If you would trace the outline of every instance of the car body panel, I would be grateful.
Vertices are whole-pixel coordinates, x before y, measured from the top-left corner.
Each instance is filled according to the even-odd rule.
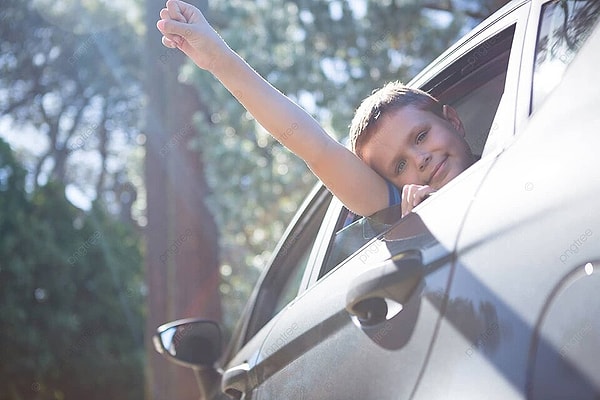
[[[600,224],[597,199],[600,195],[600,177],[597,173],[597,150],[600,146],[600,116],[597,111],[597,88],[586,83],[600,60],[600,29],[595,33],[569,68],[561,84],[536,113],[526,128],[498,158],[471,207],[459,239],[453,280],[448,302],[463,305],[461,313],[447,311],[416,398],[429,399],[447,396],[465,399],[474,398],[489,390],[499,399],[510,398],[596,398],[600,390],[600,377],[595,369],[600,351],[597,342],[598,323],[597,270],[600,253],[600,235],[596,232]],[[482,325],[463,322],[468,313],[483,314],[486,322]],[[571,287],[577,282],[581,290],[578,294]],[[559,299],[569,300],[570,305],[561,304]]]
[[[536,334],[532,341],[528,368],[527,393],[529,399],[572,398],[575,393],[578,399],[597,399],[600,391],[600,377],[598,373],[598,361],[600,357],[600,341],[597,333],[600,329],[600,322],[597,317],[600,313],[600,299],[597,295],[600,285],[599,258],[571,270],[556,287],[546,304],[536,326]]]
[[[348,292],[354,282],[375,260],[372,247],[366,247],[363,251],[324,277],[289,306],[282,314],[261,351],[265,364],[263,382],[256,398],[331,398],[393,398],[410,395],[429,346],[428,341],[423,339],[432,336],[437,318],[437,309],[428,303],[422,302],[420,294],[413,296],[402,311],[383,323],[373,326],[363,326],[351,318],[345,308]],[[427,287],[434,291],[442,291],[446,285],[448,268],[441,268],[427,278]],[[386,243],[376,253],[385,257]],[[348,380],[349,376],[365,376],[365,379]],[[375,262],[374,269],[380,265]],[[303,377],[299,382],[296,377]]]

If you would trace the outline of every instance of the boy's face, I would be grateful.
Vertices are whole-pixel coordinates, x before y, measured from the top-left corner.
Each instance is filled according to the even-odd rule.
[[[435,189],[439,189],[466,169],[473,163],[473,157],[470,149],[464,138],[465,134],[463,126],[455,110],[448,106],[444,106],[444,118],[412,106],[407,106],[383,116],[377,129],[362,147],[362,159],[378,173],[400,188],[407,184],[428,185]]]

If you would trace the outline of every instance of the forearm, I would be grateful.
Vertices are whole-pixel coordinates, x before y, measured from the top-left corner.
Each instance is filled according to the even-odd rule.
[[[237,99],[270,134],[303,160],[310,166],[318,162],[323,150],[328,146],[342,146],[328,135],[318,123],[303,109],[280,92],[264,79],[238,55],[228,47],[224,50],[220,51],[220,55],[211,68],[213,74]]]

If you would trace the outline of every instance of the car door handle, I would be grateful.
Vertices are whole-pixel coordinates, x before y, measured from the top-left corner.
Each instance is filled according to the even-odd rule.
[[[346,310],[358,319],[362,325],[373,325],[383,322],[386,318],[388,307],[386,299],[392,300],[401,305],[405,305],[415,291],[420,285],[425,275],[425,269],[423,265],[420,251],[412,250],[400,253],[379,266],[369,269],[353,280],[347,293],[346,304]]]
[[[222,391],[230,397],[237,400],[241,399],[242,395],[248,390],[248,383],[250,367],[248,363],[244,363],[231,368],[225,371],[222,377]]]

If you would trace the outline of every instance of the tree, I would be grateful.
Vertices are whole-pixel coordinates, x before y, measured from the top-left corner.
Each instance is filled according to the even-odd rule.
[[[204,134],[204,129],[195,125],[193,121],[194,112],[207,109],[192,87],[180,81],[180,68],[185,58],[176,51],[162,46],[160,32],[154,28],[161,8],[165,5],[164,0],[149,0],[146,4],[146,36],[144,61],[145,69],[145,88],[148,99],[145,126],[146,142],[145,175],[146,179],[148,224],[145,230],[146,250],[146,274],[149,291],[148,302],[149,311],[146,328],[147,333],[153,333],[160,324],[177,319],[191,317],[200,317],[221,321],[221,304],[218,289],[219,284],[218,263],[218,228],[205,203],[207,192],[204,169],[204,153],[192,152],[189,146],[193,138]],[[148,337],[146,344],[148,359],[148,391],[151,398],[160,400],[168,398],[189,399],[198,398],[198,388],[191,370],[168,362],[154,351],[152,344]]]
[[[83,30],[84,26],[68,25],[73,21],[59,19],[64,15],[70,15],[64,1],[37,0],[30,2],[9,0],[3,4],[0,31],[0,112],[7,126],[21,130],[32,129],[38,132],[39,153],[22,155],[31,174],[30,181],[34,187],[53,179],[77,189],[92,199],[102,197],[122,183],[116,178],[124,176],[123,147],[133,144],[139,133],[139,122],[144,100],[140,86],[141,70],[139,47],[128,44],[140,36],[123,17],[98,0],[79,5],[78,16],[79,21],[94,20],[99,25],[97,30]],[[116,21],[104,29],[99,21]],[[131,205],[120,203],[117,199],[112,205],[122,207]]]
[[[0,399],[102,399],[106,398],[137,399],[143,397],[143,277],[138,235],[129,227],[108,217],[97,204],[89,214],[83,213],[69,203],[64,195],[64,186],[60,183],[50,182],[31,193],[25,191],[26,171],[16,162],[8,145],[0,139],[0,314],[2,357],[0,368]]]
[[[124,171],[129,160],[125,155],[139,135],[139,121],[144,102],[140,87],[141,65],[138,46],[129,45],[139,35],[123,17],[100,0],[75,4],[77,21],[61,21],[73,8],[65,1],[34,0],[30,2],[7,0],[0,12],[0,106],[2,134],[14,138],[28,131],[34,131],[37,153],[27,148],[19,154],[28,172],[16,163],[3,141],[1,170],[7,186],[0,193],[0,254],[0,313],[3,353],[1,371],[0,398],[138,398],[143,396],[143,352],[142,342],[144,289],[139,238],[131,225],[131,207],[140,187],[131,185],[131,170]],[[76,188],[92,201],[90,210],[85,212],[73,207],[64,196],[68,189]],[[116,222],[116,217],[124,218],[126,225]]]

